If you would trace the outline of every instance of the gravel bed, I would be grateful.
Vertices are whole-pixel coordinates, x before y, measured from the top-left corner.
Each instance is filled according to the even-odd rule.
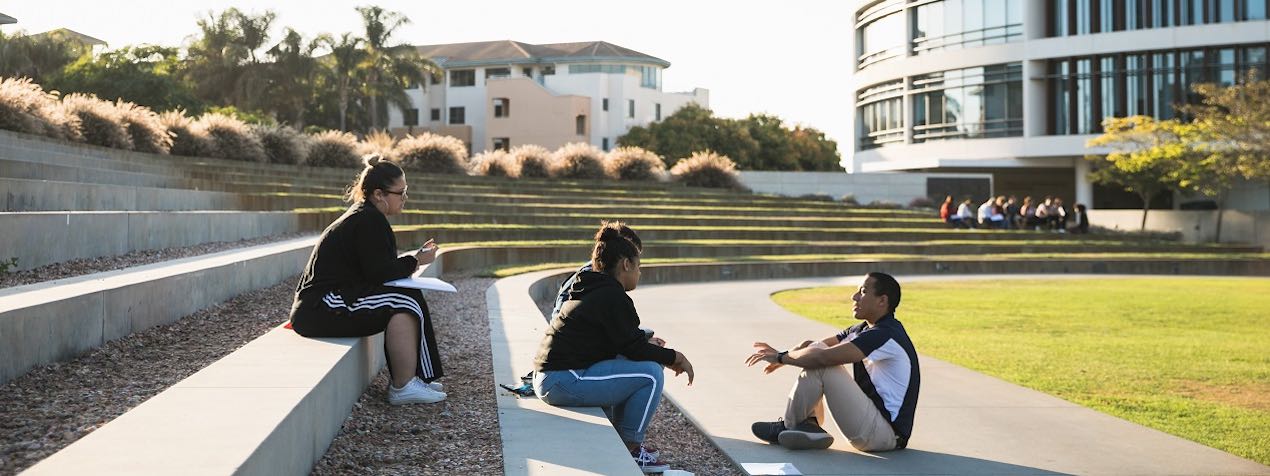
[[[77,259],[43,266],[23,271],[0,272],[0,289],[114,270],[201,255],[295,238],[304,234],[286,234],[228,242],[215,242],[186,247],[177,247],[158,250],[135,251],[121,255],[86,259]]]
[[[286,321],[297,281],[293,278],[272,287],[243,294],[217,306],[203,310],[170,324],[149,329],[109,343],[73,360],[36,368],[0,387],[0,474],[15,474],[63,448],[174,384]]]

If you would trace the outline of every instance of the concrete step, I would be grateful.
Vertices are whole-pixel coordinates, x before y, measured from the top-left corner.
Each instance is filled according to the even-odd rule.
[[[919,242],[933,240],[1003,240],[1052,239],[1056,234],[1027,231],[970,231],[941,228],[922,229],[872,228],[863,227],[831,229],[816,229],[796,227],[759,227],[741,228],[719,227],[670,227],[654,223],[642,224],[632,223],[643,240],[767,240],[790,241],[878,241]],[[455,225],[439,224],[396,227],[395,231],[399,245],[408,248],[422,243],[432,237],[443,243],[558,240],[570,241],[595,234],[595,226],[538,225]]]
[[[236,193],[157,187],[144,187],[59,181],[0,178],[0,211],[10,212],[61,211],[180,211],[205,210],[248,210],[248,196]]]
[[[33,367],[69,358],[107,342],[156,325],[170,322],[248,291],[270,286],[300,273],[317,238],[311,236],[291,240],[120,270],[16,287],[0,290],[0,348],[5,349],[5,358],[0,361],[0,385]]]
[[[114,256],[138,251],[191,246],[214,242],[228,242],[309,231],[320,231],[319,225],[309,216],[288,212],[184,211],[176,212],[0,212],[0,229],[20,231],[0,234],[0,260],[18,257],[17,271],[75,259]]]
[[[955,261],[960,262],[982,259],[1000,261],[999,254],[1027,254],[1044,255],[1070,253],[1116,253],[1118,257],[1130,253],[1161,253],[1190,252],[1184,246],[1137,247],[1114,245],[1087,245],[1078,242],[1050,245],[1006,245],[1002,246],[947,244],[806,244],[784,245],[692,245],[645,242],[646,252],[641,256],[645,260],[685,259],[699,258],[713,260],[752,256],[843,255],[844,260],[856,255],[894,254],[923,256],[925,262]],[[525,266],[543,263],[583,263],[590,254],[591,245],[583,243],[574,245],[510,246],[465,246],[449,247],[443,271],[447,273],[463,273],[488,270],[510,266]],[[1212,250],[1205,259],[1219,259],[1223,253],[1252,253],[1261,251],[1237,248],[1227,249]],[[1090,260],[1073,256],[1073,260]]]

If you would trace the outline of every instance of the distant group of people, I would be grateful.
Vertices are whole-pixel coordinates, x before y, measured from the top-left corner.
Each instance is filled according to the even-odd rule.
[[[1003,196],[989,197],[976,208],[971,198],[966,198],[958,205],[954,204],[954,198],[948,194],[940,208],[940,218],[951,226],[964,229],[980,228],[991,229],[1021,229],[1048,230],[1060,233],[1088,233],[1089,221],[1085,205],[1078,203],[1070,212],[1064,207],[1062,198],[1047,196],[1039,204],[1028,195],[1020,204],[1015,196]]]

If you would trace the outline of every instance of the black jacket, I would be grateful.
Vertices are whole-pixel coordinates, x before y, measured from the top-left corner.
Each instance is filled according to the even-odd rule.
[[[417,260],[412,256],[398,257],[396,240],[387,218],[371,204],[363,201],[355,204],[325,229],[311,255],[296,290],[298,300],[319,299],[328,292],[334,291],[341,295],[346,302],[352,302],[368,294],[388,281],[409,276],[417,267]]]
[[[635,361],[654,361],[664,365],[674,364],[676,351],[650,344],[641,329],[639,317],[632,301],[618,281],[610,275],[589,271],[581,271],[570,290],[568,298],[551,321],[535,358],[535,371],[582,369],[601,361],[614,359],[618,354]]]

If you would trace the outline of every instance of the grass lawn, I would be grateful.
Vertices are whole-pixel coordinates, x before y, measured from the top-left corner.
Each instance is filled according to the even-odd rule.
[[[905,283],[899,314],[920,352],[1116,416],[1270,465],[1270,279],[1246,278],[1185,278],[1076,279]],[[850,297],[854,288],[817,288],[776,293],[772,299],[792,312],[842,328],[850,324]]]

